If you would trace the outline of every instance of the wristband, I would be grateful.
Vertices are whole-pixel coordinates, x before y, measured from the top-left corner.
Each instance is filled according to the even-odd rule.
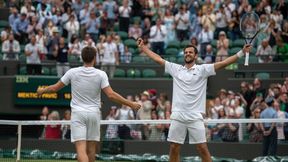
[[[240,58],[244,56],[244,54],[242,50],[241,50],[235,54],[238,56],[236,57]]]

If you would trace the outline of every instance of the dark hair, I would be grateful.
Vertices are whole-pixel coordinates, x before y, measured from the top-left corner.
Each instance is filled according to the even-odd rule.
[[[83,48],[81,52],[81,56],[84,63],[91,63],[96,56],[97,51],[95,51],[97,50],[93,47],[86,46],[88,47]]]
[[[184,48],[184,52],[185,54],[185,50],[188,48],[192,48],[190,47],[194,48],[195,55],[196,54],[198,54],[198,50],[197,47],[196,47],[193,45],[188,45]]]

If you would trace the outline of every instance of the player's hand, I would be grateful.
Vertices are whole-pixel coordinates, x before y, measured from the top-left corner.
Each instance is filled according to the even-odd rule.
[[[242,50],[243,50],[243,53],[249,53],[252,47],[252,45],[251,44],[248,44],[244,45],[244,46]]]
[[[39,96],[40,96],[45,92],[45,88],[40,88],[40,86],[37,90],[38,97]]]
[[[144,42],[142,38],[138,38],[137,40],[137,44],[140,49],[144,44]]]
[[[131,108],[135,110],[139,110],[141,107],[141,105],[140,104],[136,102],[132,102],[131,107]]]

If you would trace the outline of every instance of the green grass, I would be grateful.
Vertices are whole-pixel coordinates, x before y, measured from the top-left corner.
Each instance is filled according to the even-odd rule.
[[[23,159],[19,161],[22,162],[77,162],[77,160],[62,160],[64,159],[55,160],[51,159],[50,161],[50,159],[46,160],[34,159]],[[0,158],[0,162],[16,162],[16,159],[12,158]],[[103,161],[97,161],[97,160],[94,162],[105,162]],[[116,161],[119,162],[128,162],[126,161]]]

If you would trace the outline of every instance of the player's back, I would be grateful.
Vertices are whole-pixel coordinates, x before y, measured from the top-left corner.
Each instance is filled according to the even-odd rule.
[[[101,106],[100,102],[101,98],[101,89],[106,87],[109,85],[108,78],[105,72],[100,70],[93,67],[86,67],[83,66],[71,69],[65,74],[61,80],[66,84],[65,81],[67,77],[71,84],[72,99],[71,102],[71,108],[73,112],[78,111],[94,112],[98,112]]]

